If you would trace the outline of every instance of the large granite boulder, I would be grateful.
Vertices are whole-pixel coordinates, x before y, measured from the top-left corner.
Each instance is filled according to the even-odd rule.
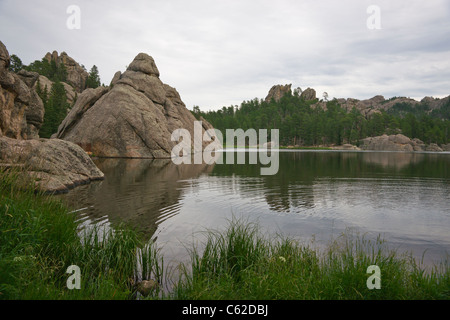
[[[58,132],[52,137],[70,141],[79,145],[86,151],[101,157],[147,158],[170,158],[173,147],[179,142],[170,140],[174,129],[186,129],[191,133],[192,146],[194,142],[194,123],[196,119],[186,107],[177,91],[159,79],[159,71],[152,57],[144,53],[139,53],[124,73],[117,72],[111,82],[110,87],[101,87],[94,89],[87,89],[80,95],[71,111],[59,127]],[[208,122],[202,120],[202,132],[213,128]],[[195,137],[201,140],[203,137]]]
[[[389,151],[415,151],[411,143],[412,141],[407,137],[401,134],[397,135],[393,135],[389,136],[385,134],[385,135],[375,137],[371,137],[363,139],[361,147],[362,150]]]
[[[369,137],[361,140],[361,144],[360,148],[363,150],[388,151],[403,151],[407,152],[418,151],[428,151],[439,152],[444,151],[438,145],[434,144],[427,145],[423,142],[417,138],[411,139],[401,134],[392,135],[388,135],[384,135],[375,137]]]
[[[25,181],[32,184],[35,189],[40,191],[52,193],[60,193],[65,192],[79,185],[88,183],[95,180],[99,180],[104,178],[104,174],[96,167],[89,156],[78,146],[70,142],[54,139],[42,139],[22,140],[5,137],[0,137],[0,168],[20,166],[24,169],[20,172],[26,177]],[[24,185],[25,188],[30,185]]]
[[[316,100],[316,92],[315,90],[311,88],[308,88],[302,92],[300,97],[306,101]]]

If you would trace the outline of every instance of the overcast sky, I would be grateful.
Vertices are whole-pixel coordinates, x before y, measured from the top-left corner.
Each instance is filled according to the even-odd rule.
[[[99,69],[102,82],[108,85],[116,71],[124,71],[139,52],[149,53],[155,60],[163,82],[176,88],[189,109],[196,105],[205,111],[231,105],[238,105],[245,100],[265,97],[274,84],[292,84],[294,88],[314,88],[320,98],[325,90],[329,97],[367,99],[379,94],[386,97],[404,96],[421,100],[424,96],[442,97],[450,95],[450,0],[413,1],[409,0],[284,0],[271,1],[243,0],[210,1],[185,0],[129,1],[0,0],[0,38],[10,53],[18,55],[26,65],[52,51],[65,52],[89,70],[95,64]],[[69,29],[66,22],[75,22],[73,12],[67,13],[67,8],[75,4],[80,10],[79,29]]]

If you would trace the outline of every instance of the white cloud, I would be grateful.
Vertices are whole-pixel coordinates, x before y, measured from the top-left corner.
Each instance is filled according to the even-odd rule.
[[[161,73],[161,80],[178,89],[187,106],[199,105],[203,110],[236,104],[257,97],[263,99],[272,85],[291,83],[294,87],[314,87],[320,97],[323,90],[336,97],[370,98],[375,95],[422,97],[426,95],[439,96],[448,95],[450,42],[448,42],[450,5],[445,0],[415,1],[375,1],[381,10],[381,30],[368,30],[366,24],[369,14],[365,11],[372,1],[349,0],[339,1],[324,0],[320,1],[305,0],[263,1],[236,0],[220,1],[137,1],[71,1],[18,1],[2,0],[0,4],[0,41],[4,42],[10,52],[19,55],[25,63],[42,58],[47,51],[65,51],[88,69],[94,64],[100,69],[102,82],[108,84],[115,72],[124,69],[140,51],[153,56]],[[81,30],[66,29],[66,8],[74,3],[81,8]]]

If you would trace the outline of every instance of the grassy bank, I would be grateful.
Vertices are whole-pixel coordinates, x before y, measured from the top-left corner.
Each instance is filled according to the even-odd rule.
[[[381,239],[369,240],[357,234],[350,232],[344,234],[331,243],[325,251],[315,250],[294,240],[281,237],[275,239],[264,237],[256,224],[231,221],[228,229],[223,232],[208,232],[204,252],[192,251],[192,270],[186,273],[185,281],[180,281],[176,295],[180,299],[331,299],[450,299],[450,276],[448,264],[443,264],[426,273],[409,255],[401,255],[389,250],[386,243]],[[372,273],[367,273],[368,267],[376,264],[380,269],[381,289],[368,289],[367,282]]]
[[[29,191],[18,190],[15,186],[17,173],[0,174],[0,299],[135,299],[136,288],[135,284],[142,272],[144,278],[157,280],[161,285],[149,295],[149,299],[377,299],[450,299],[450,276],[448,264],[443,264],[426,273],[411,257],[388,250],[382,239],[370,241],[361,236],[349,233],[338,238],[323,252],[284,237],[266,238],[257,225],[246,221],[232,220],[226,230],[205,232],[205,240],[201,247],[192,247],[190,261],[179,266],[176,278],[170,277],[155,247],[142,242],[138,234],[129,228],[121,226],[114,229],[93,229],[80,231],[75,213],[50,197]],[[379,266],[381,273],[381,289],[368,290],[367,285],[368,275],[367,268],[371,265]],[[79,290],[67,289],[67,281],[70,276],[66,271],[69,265],[77,265],[81,271],[81,285]],[[171,292],[164,291],[166,281],[170,281]]]
[[[134,291],[133,283],[137,271],[144,265],[144,272],[150,273],[152,257],[148,255],[148,251],[139,251],[138,248],[144,247],[136,233],[126,228],[120,228],[121,232],[108,229],[99,229],[79,230],[75,212],[71,213],[61,202],[53,200],[49,195],[37,194],[30,188],[26,190],[16,188],[16,182],[20,174],[16,172],[0,173],[0,299],[130,299]],[[70,265],[77,265],[81,272],[81,289],[68,290],[67,281],[71,275],[65,272]],[[136,259],[138,252],[141,259]]]

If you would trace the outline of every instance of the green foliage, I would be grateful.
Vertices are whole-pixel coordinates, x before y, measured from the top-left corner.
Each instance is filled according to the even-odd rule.
[[[96,88],[100,86],[101,84],[98,68],[95,64],[91,69],[89,73],[89,75],[86,81],[86,88]]]
[[[22,176],[21,172],[0,172],[0,300],[57,299],[98,299],[102,300],[121,299],[130,299],[136,290],[133,285],[141,267],[145,266],[146,276],[151,275],[160,282],[161,270],[155,266],[159,259],[153,247],[143,242],[136,232],[124,226],[118,226],[114,229],[98,227],[80,230],[75,213],[71,213],[62,203],[48,195],[36,194],[31,187],[25,189],[17,187],[17,182]],[[69,265],[77,265],[81,271],[81,290],[69,290],[66,285],[69,275],[65,273]]]
[[[46,87],[43,91],[39,89],[40,93],[38,92],[40,96],[44,103],[45,112],[44,117],[44,122],[41,128],[39,133],[41,138],[49,138],[52,134],[56,133],[59,126],[66,116],[68,110],[70,106],[67,100],[66,92],[63,84],[59,82],[55,82],[52,87],[48,95],[47,92]]]
[[[16,73],[19,71],[24,68],[24,66],[21,60],[17,55],[13,54],[10,56],[10,60],[9,71],[11,71]]]
[[[415,106],[405,103],[399,103],[395,105],[387,112],[374,113],[367,117],[356,109],[348,111],[341,107],[336,99],[326,102],[326,109],[311,106],[317,101],[305,101],[297,94],[292,95],[286,95],[278,102],[273,101],[268,102],[256,99],[242,102],[241,107],[235,106],[225,107],[216,111],[203,112],[196,106],[192,112],[198,120],[200,115],[222,132],[225,139],[225,130],[242,128],[244,131],[250,128],[257,129],[280,129],[280,145],[308,146],[327,145],[340,145],[346,143],[358,145],[361,139],[372,136],[402,133],[411,138],[417,138],[427,143],[445,144],[450,142],[450,100],[439,109],[430,110],[429,106],[423,103]]]
[[[232,221],[226,231],[212,231],[208,233],[203,252],[192,250],[191,261],[192,265],[186,268],[184,279],[177,284],[175,291],[175,299],[214,300],[323,300],[416,299],[449,299],[449,287],[450,281],[448,264],[437,265],[428,275],[409,255],[401,255],[388,248],[386,243],[379,237],[373,240],[349,230],[336,239],[324,250],[315,250],[292,239],[282,237],[271,239],[264,237],[256,225],[243,221]],[[370,275],[366,270],[374,264],[381,269],[381,290],[372,290],[367,287],[367,281]]]
[[[65,82],[67,79],[67,70],[64,64],[62,63],[58,65],[54,60],[49,61],[44,58],[41,61],[37,60],[33,62],[28,66],[24,67],[26,70],[36,72],[46,77],[53,82],[60,82],[58,81]]]

